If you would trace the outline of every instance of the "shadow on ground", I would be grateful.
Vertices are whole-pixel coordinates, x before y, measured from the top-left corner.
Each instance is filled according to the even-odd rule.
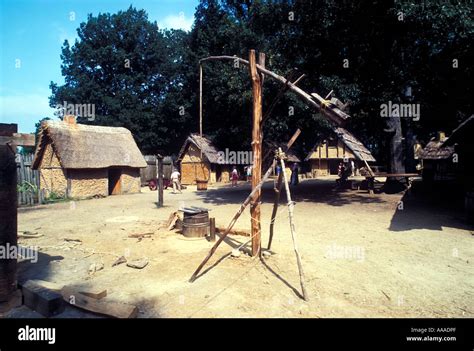
[[[45,253],[38,251],[37,261],[24,260],[19,262],[17,268],[17,276],[19,287],[29,280],[41,280],[56,283],[60,285],[66,285],[74,291],[89,291],[94,284],[94,280],[80,281],[75,283],[61,282],[60,277],[59,270],[70,269],[62,267],[55,267],[54,262],[59,262],[64,260],[64,256],[51,256]],[[145,299],[138,296],[128,301],[117,301],[115,302],[125,303],[137,306],[139,311],[138,317],[142,316],[149,317],[151,312],[153,317],[158,318],[162,316],[159,310],[159,296],[155,299]],[[110,317],[88,311],[66,304],[65,311],[51,318],[112,318]],[[4,317],[11,318],[45,318],[40,314],[24,305],[6,313]],[[115,301],[112,297],[106,296],[107,301]],[[85,261],[84,265],[89,265]]]
[[[463,205],[463,195],[459,191],[439,186],[429,188],[421,183],[413,184],[412,191],[405,193],[401,200],[402,205],[401,209],[396,209],[390,223],[389,230],[393,231],[400,232],[416,229],[441,230],[445,227],[449,227],[466,230],[474,230],[474,225],[467,223]]]
[[[291,196],[293,201],[300,202],[312,202],[326,204],[332,206],[341,206],[352,203],[385,203],[383,199],[377,196],[370,196],[366,190],[336,190],[336,183],[334,179],[309,179],[299,183],[299,185],[290,187]],[[251,185],[248,183],[240,183],[238,187],[224,186],[217,188],[209,189],[206,191],[198,191],[197,194],[204,203],[208,203],[213,205],[230,204],[241,204],[251,192]],[[262,188],[262,202],[267,203],[273,203],[274,199],[274,181],[267,181]],[[286,203],[286,195],[284,187],[280,199],[280,203]]]

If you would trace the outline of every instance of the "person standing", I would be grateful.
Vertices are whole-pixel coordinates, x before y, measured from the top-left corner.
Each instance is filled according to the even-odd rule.
[[[355,167],[354,160],[351,159],[350,163],[351,167],[351,174],[354,178],[355,174]]]
[[[173,194],[177,193],[176,192],[176,189],[178,189],[179,193],[183,193],[181,191],[180,177],[180,174],[177,169],[174,169],[172,173],[171,174],[171,179],[173,187]]]
[[[252,177],[252,165],[249,165],[247,168],[247,174],[246,172],[247,178],[247,182],[250,182]]]
[[[281,172],[281,167],[278,163],[275,168],[276,177],[277,176],[279,176]]]
[[[292,168],[291,179],[291,185],[295,185],[294,186],[298,185],[299,181],[298,172],[299,174],[299,168],[297,163],[294,163]]]
[[[238,172],[236,167],[234,166],[231,174],[232,184],[233,187],[238,185],[237,184],[237,183],[239,176]]]

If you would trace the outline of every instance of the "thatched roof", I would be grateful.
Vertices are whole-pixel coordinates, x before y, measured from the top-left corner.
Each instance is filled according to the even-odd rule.
[[[421,152],[419,157],[422,159],[432,159],[430,160],[445,159],[451,157],[454,152],[454,146],[448,146],[444,147],[442,146],[449,138],[441,141],[434,138],[432,138],[429,143],[425,146]]]
[[[189,144],[193,144],[196,147],[201,150],[203,154],[211,164],[217,164],[219,159],[218,151],[210,140],[203,136],[202,137],[198,134],[191,134],[186,140],[183,145],[178,155],[178,161],[182,160]]]
[[[63,168],[70,169],[105,168],[113,166],[124,166],[138,168],[146,167],[146,162],[133,138],[132,134],[128,129],[120,127],[109,127],[67,123],[60,121],[44,121],[39,134],[39,140],[32,168],[36,169],[40,164],[46,145],[51,141],[55,151]]]
[[[333,127],[333,131],[338,137],[345,145],[345,146],[349,148],[357,159],[362,161],[364,160],[368,162],[375,162],[376,160],[368,149],[364,146],[362,142],[357,139],[354,135],[345,129],[341,127]],[[312,154],[316,148],[321,144],[317,143],[307,156],[305,160],[310,159]]]

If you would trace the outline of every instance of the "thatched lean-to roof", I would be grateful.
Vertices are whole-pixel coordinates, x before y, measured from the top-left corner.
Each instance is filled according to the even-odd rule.
[[[368,149],[364,145],[361,141],[360,141],[351,133],[345,129],[341,127],[334,127],[333,131],[338,137],[345,145],[345,146],[351,150],[354,155],[358,160],[370,162],[375,162],[376,160]],[[320,143],[317,143],[308,155],[305,160],[310,159],[313,152],[318,147]]]
[[[71,123],[67,123],[60,121],[45,121],[42,125],[39,136],[38,144],[33,163],[33,168],[38,169],[46,146],[51,140],[53,148],[56,152],[62,167],[68,169],[105,168],[115,166],[120,166],[138,168],[146,167],[146,163],[144,158],[135,142],[131,133],[128,129],[120,127],[110,127],[86,125]]]
[[[335,132],[338,136],[343,142],[354,154],[359,160],[364,160],[368,162],[375,162],[376,160],[368,149],[364,146],[362,142],[358,140],[355,136],[345,129],[341,127],[335,128]]]
[[[448,139],[441,141],[433,138],[423,149],[420,153],[420,158],[427,160],[435,160],[446,159],[452,156],[454,152],[454,146],[450,146],[442,147],[444,141],[445,143]]]
[[[189,144],[193,144],[196,147],[201,150],[203,154],[211,164],[217,164],[219,160],[218,150],[216,148],[210,140],[203,136],[202,137],[198,134],[191,134],[186,140],[183,145],[178,155],[178,161],[182,160]]]

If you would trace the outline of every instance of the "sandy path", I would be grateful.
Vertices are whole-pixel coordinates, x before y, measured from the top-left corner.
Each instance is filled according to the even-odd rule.
[[[81,286],[94,286],[108,289],[110,299],[138,304],[141,317],[418,317],[473,317],[474,293],[473,263],[474,259],[473,232],[455,211],[426,205],[409,196],[403,199],[403,210],[397,210],[401,195],[378,195],[371,197],[362,191],[333,192],[333,180],[305,180],[294,191],[296,228],[311,301],[303,302],[297,295],[300,289],[297,268],[288,228],[287,209],[282,203],[276,225],[276,232],[272,250],[275,254],[263,263],[245,255],[238,258],[226,257],[232,247],[222,244],[206,268],[219,263],[191,285],[187,280],[213,244],[203,240],[190,240],[171,232],[157,231],[159,224],[180,205],[209,207],[219,226],[225,226],[249,191],[249,186],[211,188],[206,192],[196,192],[191,187],[178,196],[165,191],[165,208],[156,209],[156,193],[145,189],[139,194],[55,204],[19,211],[19,229],[45,234],[41,238],[19,240],[22,245],[40,245],[40,259],[37,264],[21,262],[19,280],[35,278]],[[262,211],[263,242],[266,247],[272,196],[272,182],[264,187]],[[110,267],[115,258],[125,254],[131,259],[145,257],[150,258],[150,264],[141,271],[124,266]],[[87,269],[93,262],[102,262],[106,267],[90,276]],[[238,228],[250,228],[250,218],[248,210],[237,223]],[[128,238],[128,234],[154,232],[153,237],[140,240]],[[227,243],[236,246],[248,240],[240,236],[232,236]],[[65,242],[64,238],[82,240],[81,245]]]

